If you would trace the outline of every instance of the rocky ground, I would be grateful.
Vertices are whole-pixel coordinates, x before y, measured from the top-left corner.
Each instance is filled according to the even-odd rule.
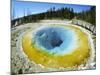
[[[57,71],[61,71],[70,70],[70,69],[59,68],[59,69],[48,68],[44,68],[41,64],[35,64],[35,62],[30,61],[27,56],[26,56],[22,50],[21,44],[20,40],[21,42],[21,38],[26,31],[30,29],[35,29],[35,28],[40,26],[43,25],[56,24],[60,25],[58,24],[68,25],[72,23],[72,21],[64,20],[43,20],[37,23],[29,23],[18,26],[15,27],[11,29],[11,73],[13,74],[17,74],[30,73],[45,72]],[[93,60],[94,62],[90,65],[92,65],[92,68],[89,64],[88,67],[89,68],[84,68],[83,66],[85,65],[80,65],[80,66],[77,70],[88,69],[93,69],[95,68],[95,64],[96,60],[95,60],[97,58],[93,58],[95,59]],[[94,41],[94,47],[96,43],[96,36],[92,34],[92,31],[91,34]],[[95,57],[95,54],[94,52],[94,57]],[[74,67],[73,70],[75,70],[77,69],[74,69]]]

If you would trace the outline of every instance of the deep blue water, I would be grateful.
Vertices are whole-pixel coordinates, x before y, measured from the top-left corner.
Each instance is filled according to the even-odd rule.
[[[37,47],[42,47],[43,48],[47,51],[53,53],[60,53],[61,52],[62,54],[62,51],[69,52],[70,49],[75,41],[75,33],[71,30],[66,28],[66,29],[63,27],[46,27],[48,28],[44,28],[40,30],[38,30],[34,36],[33,40],[35,40],[35,43],[39,46]]]

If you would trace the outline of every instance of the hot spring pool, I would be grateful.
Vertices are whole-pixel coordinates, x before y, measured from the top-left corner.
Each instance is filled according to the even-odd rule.
[[[86,63],[90,55],[91,50],[91,46],[90,44],[88,35],[79,28],[75,26],[69,25],[68,26],[64,25],[50,25],[46,26],[39,26],[41,27],[34,29],[36,30],[30,30],[25,33],[22,38],[22,47],[24,52],[28,57],[30,60],[31,61],[35,62],[36,64],[40,64],[45,67],[52,68],[58,68],[63,67],[65,68],[78,66],[84,63]]]
[[[64,54],[68,53],[73,50],[73,49],[76,45],[76,41],[77,43],[76,39],[77,39],[75,35],[75,32],[74,32],[67,28],[61,27],[44,27],[46,28],[42,28],[35,33],[35,35],[33,32],[32,45],[36,44],[35,45],[41,49],[39,50],[42,50],[48,52],[50,54],[57,54],[55,55],[60,54]]]

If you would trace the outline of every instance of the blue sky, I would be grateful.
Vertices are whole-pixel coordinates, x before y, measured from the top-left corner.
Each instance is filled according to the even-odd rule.
[[[67,4],[63,4],[49,3],[38,2],[34,2],[20,1],[12,0],[12,15],[14,15],[14,18],[22,17],[25,16],[23,15],[28,13],[31,14],[35,14],[43,12],[45,12],[49,9],[53,7],[55,7],[55,9],[61,8],[64,7],[69,7],[74,9],[74,12],[80,12],[84,10],[85,12],[85,10],[89,10],[91,6],[87,5],[81,5]],[[24,12],[25,10],[25,13]]]

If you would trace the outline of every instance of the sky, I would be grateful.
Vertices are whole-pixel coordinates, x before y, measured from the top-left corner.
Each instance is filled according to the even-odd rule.
[[[84,11],[89,10],[91,6],[87,5],[81,5],[69,4],[65,4],[53,3],[49,3],[39,2],[35,2],[21,1],[12,0],[12,12],[11,10],[12,14],[12,19],[13,19],[17,18],[22,17],[28,13],[31,14],[35,14],[45,12],[49,9],[53,7],[55,7],[55,9],[61,8],[64,7],[68,7],[73,8],[74,12],[80,12],[84,10]]]

